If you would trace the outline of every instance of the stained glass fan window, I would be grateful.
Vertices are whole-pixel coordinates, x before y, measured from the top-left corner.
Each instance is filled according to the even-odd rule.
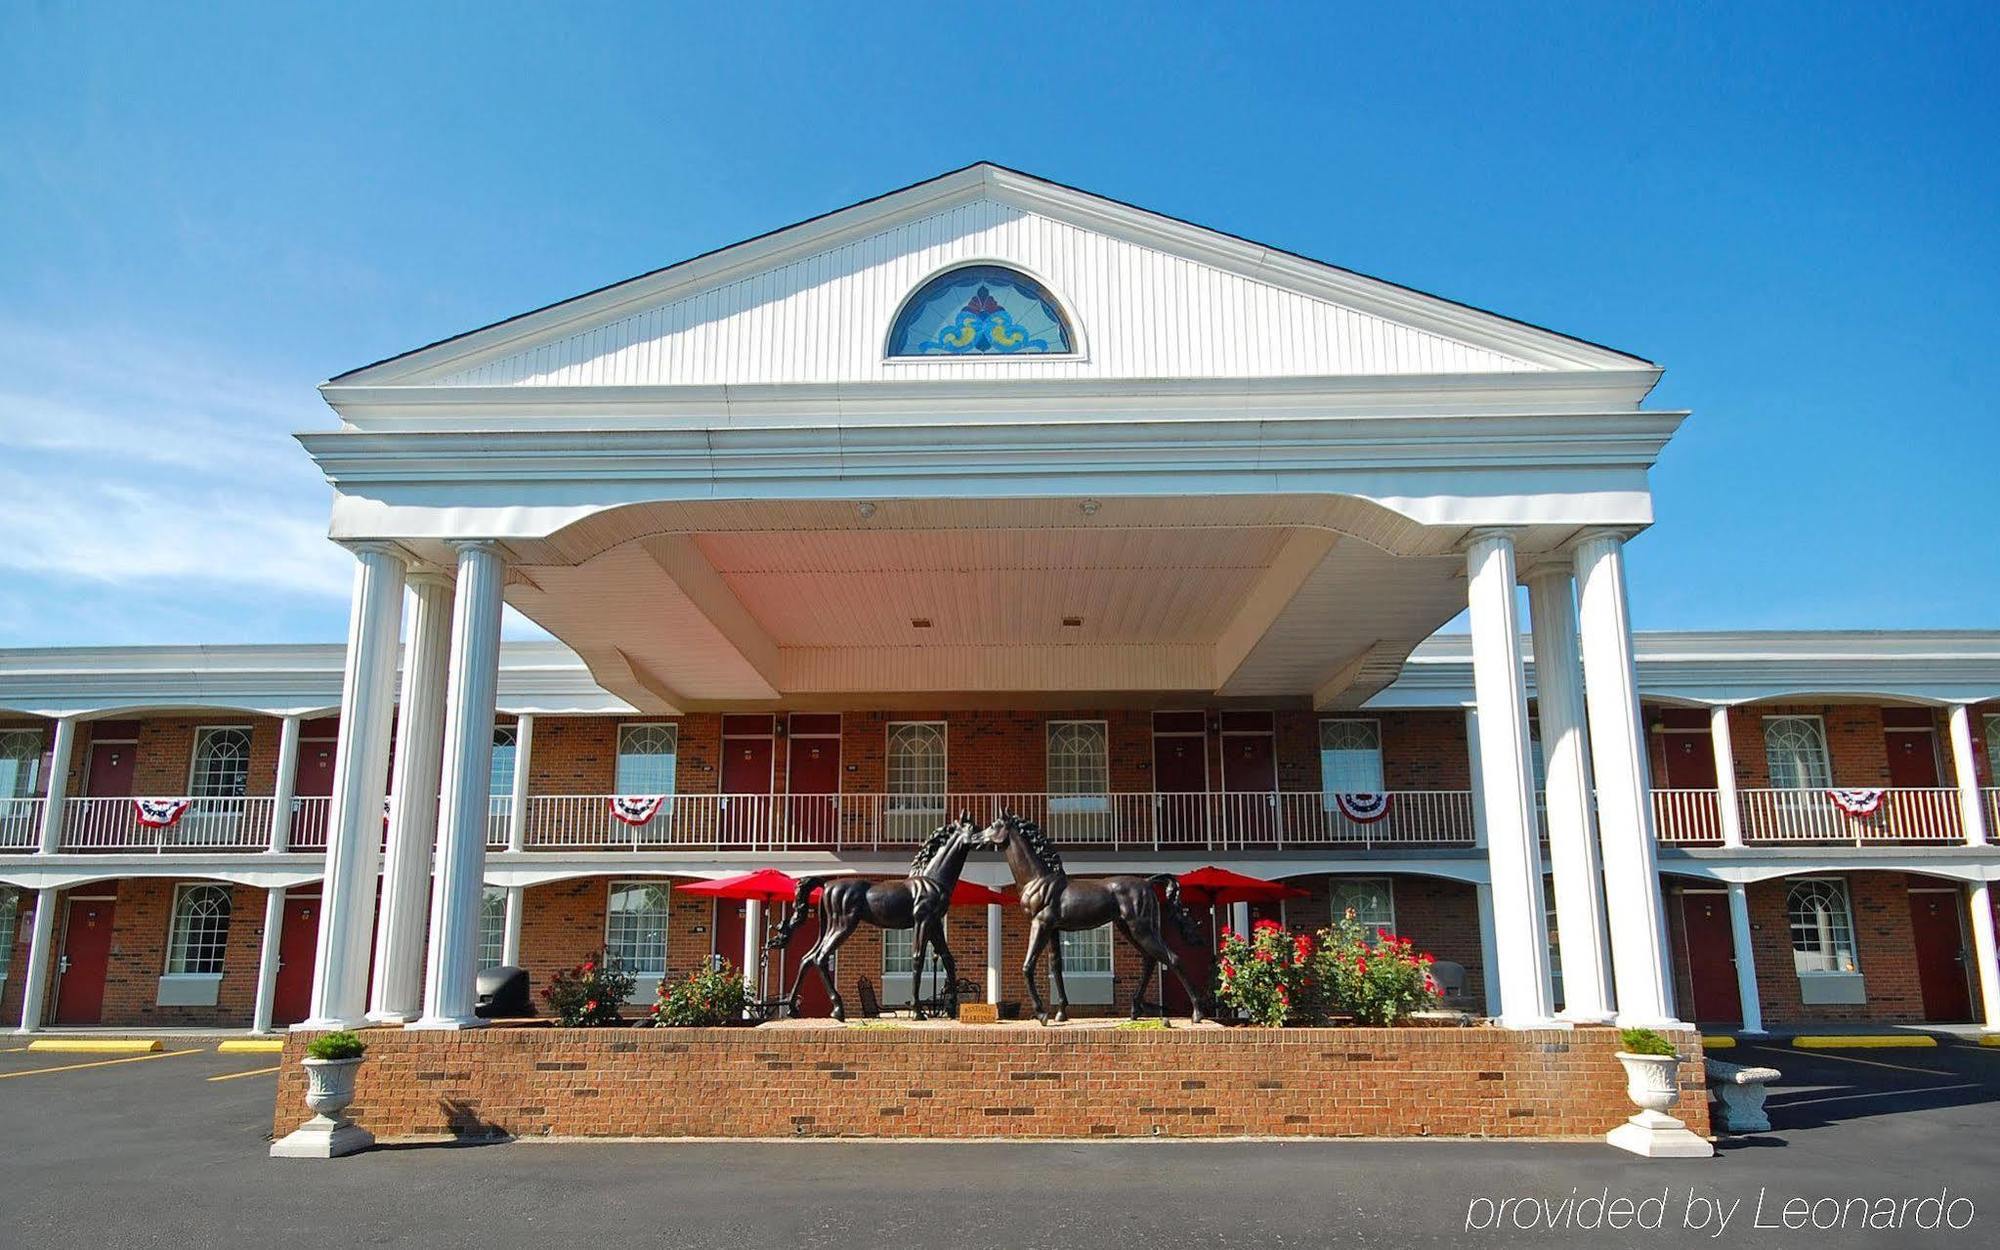
[[[1052,297],[1039,283],[1013,270],[991,265],[977,265],[951,270],[928,281],[906,301],[889,335],[888,354],[892,357],[932,357],[1043,354],[1067,354],[1074,351],[1072,335]]]

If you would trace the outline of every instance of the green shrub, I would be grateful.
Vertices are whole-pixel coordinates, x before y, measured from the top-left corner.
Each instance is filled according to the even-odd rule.
[[[731,1023],[741,1017],[745,1002],[745,985],[742,974],[723,959],[712,966],[706,965],[677,980],[661,982],[652,1014],[653,1023],[660,1026],[711,1027]]]
[[[557,973],[543,993],[551,1014],[563,1027],[600,1027],[619,1023],[621,1007],[631,994],[635,979],[600,953],[567,971]]]
[[[1273,1027],[1320,1024],[1333,1015],[1345,1015],[1364,1025],[1390,1025],[1437,1002],[1437,986],[1430,973],[1433,956],[1415,951],[1412,942],[1379,928],[1371,938],[1350,912],[1317,935],[1292,934],[1273,921],[1259,920],[1248,938],[1225,930],[1217,973],[1216,997],[1258,1023]]]
[[[1672,1056],[1678,1053],[1670,1041],[1654,1030],[1646,1028],[1629,1028],[1620,1030],[1620,1042],[1623,1052],[1640,1055]]]
[[[360,1037],[352,1031],[343,1030],[324,1034],[314,1038],[307,1044],[308,1057],[321,1060],[343,1060],[361,1058],[367,1049]]]

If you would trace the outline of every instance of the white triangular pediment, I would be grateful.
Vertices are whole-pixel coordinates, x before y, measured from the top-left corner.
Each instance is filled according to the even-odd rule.
[[[974,167],[343,376],[338,383],[440,386],[685,386],[1020,378],[1087,380],[1453,375],[1645,368],[1630,356],[993,166]],[[908,294],[941,270],[976,261],[1019,268],[1042,282],[1071,317],[1080,350],[1072,356],[891,360],[884,353],[889,326]]]

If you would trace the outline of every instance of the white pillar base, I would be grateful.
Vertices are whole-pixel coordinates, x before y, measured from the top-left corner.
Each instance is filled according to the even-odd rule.
[[[467,1030],[485,1027],[491,1023],[487,1019],[475,1016],[456,1017],[421,1018],[403,1025],[406,1029],[416,1031],[452,1031]]]
[[[1660,1112],[1642,1110],[1606,1135],[1607,1144],[1646,1158],[1708,1158],[1714,1155],[1713,1145],[1687,1128],[1684,1122]]]
[[[1566,1008],[1558,1012],[1555,1019],[1558,1025],[1573,1027],[1578,1026],[1599,1026],[1612,1024],[1616,1018],[1615,1012],[1588,1012]]]
[[[375,1143],[374,1135],[350,1122],[337,1121],[325,1116],[315,1116],[300,1128],[272,1143],[269,1157],[323,1159],[346,1156],[372,1147]]]
[[[419,1017],[418,1013],[409,1013],[394,1011],[370,1011],[365,1018],[368,1025],[393,1026],[406,1026],[415,1022]]]

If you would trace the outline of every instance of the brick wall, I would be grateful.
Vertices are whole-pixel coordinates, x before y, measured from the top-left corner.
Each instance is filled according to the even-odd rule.
[[[1611,1030],[1510,1032],[1494,1029],[1186,1029],[1140,1032],[1111,1029],[1041,1029],[1030,1026],[865,1030],[836,1028],[652,1030],[493,1029],[464,1034],[370,1031],[351,1115],[380,1138],[507,1133],[523,1136],[1206,1137],[1245,1136],[1598,1136],[1632,1114]],[[303,1034],[288,1038],[273,1124],[280,1135],[303,1122]],[[1698,1134],[1709,1131],[1696,1037],[1682,1033],[1684,1095],[1676,1110]]]

